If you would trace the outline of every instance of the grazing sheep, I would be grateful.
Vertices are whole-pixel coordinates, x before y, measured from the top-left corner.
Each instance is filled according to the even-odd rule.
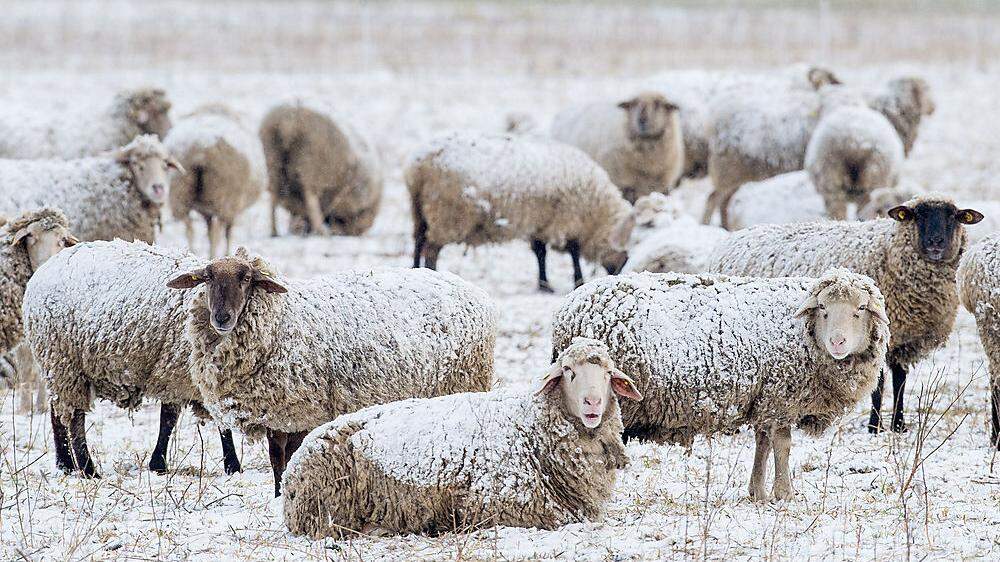
[[[863,221],[879,218],[888,218],[888,211],[902,204],[918,195],[918,191],[912,187],[899,186],[894,188],[886,187],[876,189],[871,192],[867,203],[858,209],[857,218]],[[973,232],[968,232],[969,246],[973,243]],[[976,232],[982,231],[984,227],[977,227]],[[972,204],[971,207],[979,208],[978,204]]]
[[[149,134],[164,138],[172,126],[168,114],[171,105],[163,90],[146,88],[124,91],[116,95],[110,106],[105,108],[80,107],[77,113],[18,108],[0,114],[0,158],[27,159],[43,159],[47,158],[72,159],[98,155],[126,144],[139,135]]]
[[[935,110],[935,104],[931,95],[929,86],[924,79],[915,77],[904,77],[891,80],[882,91],[870,97],[868,101],[869,106],[884,115],[896,130],[903,144],[904,154],[908,156],[914,145],[917,137],[919,126],[924,116],[931,116]]]
[[[554,120],[551,133],[555,139],[580,148],[606,170],[612,182],[620,188],[625,199],[632,203],[638,198],[654,192],[667,193],[676,186],[685,168],[684,145],[677,105],[658,93],[644,92],[619,103],[597,103],[561,112]]]
[[[805,167],[813,184],[825,203],[827,215],[834,220],[843,220],[847,218],[847,205],[852,202],[859,208],[867,203],[870,194],[875,188],[894,187],[898,182],[904,156],[902,143],[894,128],[883,115],[869,108],[857,106],[838,108],[824,115],[818,124],[808,144],[805,159]]]
[[[206,408],[224,427],[236,427],[252,438],[267,435],[277,497],[285,464],[308,432],[342,414],[394,400],[490,389],[492,382],[497,313],[486,293],[453,275],[422,270],[392,269],[350,272],[308,281],[278,279],[261,258],[250,258],[242,247],[234,257],[222,258],[170,280],[168,287],[187,290],[201,285],[188,308],[187,335],[192,347],[192,376],[201,392]]]
[[[816,190],[806,171],[796,171],[778,175],[764,180],[748,183],[739,188],[730,201],[728,209],[729,228],[735,231],[759,224],[782,224],[822,220],[827,217],[824,200]]]
[[[165,283],[180,272],[202,265],[202,261],[189,254],[148,245],[117,240],[78,244],[55,255],[39,269],[28,284],[23,303],[25,338],[46,376],[51,396],[51,415],[57,467],[68,473],[78,468],[86,477],[100,476],[90,456],[85,431],[86,416],[95,398],[108,400],[123,408],[136,409],[145,397],[162,401],[158,440],[149,462],[150,471],[165,473],[168,443],[182,405],[202,400],[190,374],[191,347],[184,337],[184,321],[191,298],[166,289]],[[226,474],[241,470],[230,430],[221,431]]]
[[[1000,236],[995,233],[986,237],[979,243],[970,247],[969,251],[962,257],[957,274],[957,283],[962,304],[975,318],[981,342],[989,362],[990,384],[989,390],[990,402],[990,441],[993,446],[1000,450]]]
[[[405,172],[405,180],[410,193],[414,218],[414,267],[436,268],[439,251],[447,244],[460,243],[473,246],[519,239],[529,241],[538,261],[540,290],[551,292],[545,266],[547,245],[567,251],[573,260],[575,285],[584,283],[579,257],[600,263],[610,273],[618,272],[627,260],[626,247],[634,222],[629,205],[605,172],[585,154],[574,147],[539,137],[466,133],[453,133],[434,141],[411,161]]]
[[[653,193],[636,201],[634,209],[636,227],[633,231],[628,260],[623,268],[622,272],[667,272],[696,273],[704,270],[704,262],[711,248],[728,236],[728,232],[718,227],[700,224],[697,220],[685,214],[665,195]]]
[[[531,396],[499,390],[402,401],[368,408],[338,418],[312,432],[292,459],[284,478],[284,520],[290,532],[315,538],[349,536],[356,533],[440,533],[454,530],[457,524],[471,529],[484,525],[552,529],[571,523],[601,519],[615,484],[617,472],[629,462],[621,438],[622,427],[617,395],[640,401],[642,397],[630,377],[615,367],[605,344],[578,337],[560,355]]]
[[[168,169],[185,172],[154,135],[140,135],[125,146],[106,156],[66,161],[52,160],[0,160],[0,212],[12,214],[39,207],[59,208],[67,217],[71,231],[82,241],[121,239],[153,242],[160,223],[160,209],[167,197]]]
[[[277,105],[264,118],[259,133],[266,158],[271,198],[271,234],[277,237],[276,210],[279,204],[292,214],[293,230],[303,233],[329,233],[356,236],[362,234],[372,226],[381,201],[383,181],[380,165],[374,146],[343,120],[335,119],[326,109],[299,101]]]
[[[575,336],[593,338],[606,343],[618,368],[632,376],[644,398],[642,405],[623,404],[622,417],[626,436],[691,445],[694,436],[735,432],[747,424],[755,429],[757,444],[749,496],[758,501],[768,497],[764,489],[767,456],[773,445],[776,474],[772,491],[778,500],[794,496],[788,466],[792,425],[817,436],[870,392],[883,366],[889,334],[883,296],[870,278],[841,269],[827,271],[821,278],[731,278],[723,276],[668,274],[631,274],[593,281],[571,294],[554,316],[552,341],[554,356],[568,347]]]
[[[954,323],[958,302],[955,279],[958,262],[966,246],[965,225],[975,224],[984,218],[978,211],[958,208],[950,198],[936,195],[918,196],[888,213],[890,218],[859,222],[832,221],[787,225],[763,225],[742,230],[716,246],[709,261],[709,270],[724,274],[769,277],[796,275],[817,275],[830,268],[844,267],[871,277],[886,297],[892,337],[887,358],[893,381],[894,398],[893,431],[904,431],[903,399],[907,369],[946,341]],[[881,429],[881,381],[873,394],[869,430],[874,433]]]
[[[213,258],[230,253],[232,227],[238,216],[258,199],[267,182],[267,172],[260,140],[243,122],[240,116],[221,106],[207,106],[183,118],[173,127],[164,144],[186,169],[186,173],[173,175],[170,190],[170,205],[173,216],[185,223],[188,246],[193,250],[194,238],[191,211],[197,212],[206,222],[210,247],[209,256]],[[225,252],[220,251],[223,233],[225,237]]]

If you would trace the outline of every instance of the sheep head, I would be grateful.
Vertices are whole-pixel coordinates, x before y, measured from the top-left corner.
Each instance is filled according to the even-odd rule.
[[[626,125],[629,137],[634,139],[649,140],[656,140],[662,138],[667,131],[677,124],[679,107],[659,93],[651,92],[645,92],[618,104],[618,107],[626,111],[627,115]]]
[[[165,203],[167,196],[167,188],[169,181],[168,173],[172,169],[181,174],[186,173],[182,165],[171,155],[166,148],[154,135],[144,134],[136,137],[127,145],[113,152],[111,156],[120,164],[128,169],[134,186],[148,202],[154,205],[161,205]]]
[[[67,219],[61,211],[49,208],[26,212],[6,225],[8,236],[7,241],[9,245],[14,246],[22,244],[28,256],[32,271],[36,270],[51,257],[63,249],[74,245],[79,242],[70,232]]]
[[[807,73],[807,79],[813,89],[817,91],[826,86],[843,84],[840,79],[830,70],[822,67],[811,67]]]
[[[127,117],[137,129],[143,133],[156,135],[161,139],[165,138],[172,125],[168,113],[172,104],[167,100],[165,91],[161,89],[146,88],[137,90],[124,92],[120,95],[125,104]]]
[[[167,283],[167,287],[180,290],[190,289],[205,283],[207,287],[207,303],[210,313],[210,322],[214,330],[221,335],[227,335],[234,330],[254,291],[258,289],[268,293],[287,293],[287,288],[275,279],[264,261],[260,258],[251,258],[242,246],[234,256],[229,256],[214,260],[203,268],[181,274]]]
[[[888,336],[888,320],[883,296],[870,278],[842,269],[834,269],[825,273],[813,286],[808,296],[795,313],[796,317],[807,316],[807,330],[816,344],[824,349],[834,359],[839,361],[853,355],[867,352],[872,346],[873,340],[886,340]]]
[[[912,238],[915,249],[925,260],[932,262],[952,262],[959,256],[966,243],[964,225],[972,225],[981,221],[984,217],[981,213],[973,209],[959,209],[950,198],[934,195],[915,197],[903,205],[896,206],[888,211],[888,217],[899,222],[901,228],[911,227],[907,234]]]
[[[593,429],[601,425],[609,404],[616,395],[639,401],[643,398],[631,378],[616,367],[605,344],[596,340],[577,337],[559,356],[541,382],[535,394],[539,395],[549,393],[560,387],[564,405],[569,413],[578,418],[585,427]]]

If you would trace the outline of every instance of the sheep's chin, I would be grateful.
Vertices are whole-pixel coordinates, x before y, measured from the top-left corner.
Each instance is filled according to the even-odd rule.
[[[603,416],[599,414],[581,414],[580,417],[581,421],[585,427],[593,429],[599,426],[602,422]]]

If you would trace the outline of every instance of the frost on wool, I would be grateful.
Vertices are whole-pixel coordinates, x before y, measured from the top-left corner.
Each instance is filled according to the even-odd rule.
[[[778,175],[768,179],[744,184],[729,202],[729,226],[733,231],[759,224],[782,224],[822,220],[826,218],[826,210],[824,202],[805,171],[797,171]]]
[[[227,143],[238,153],[245,156],[251,165],[251,177],[256,185],[266,183],[266,168],[263,151],[259,140],[255,134],[247,128],[239,116],[210,108],[183,117],[175,124],[164,143],[172,153],[180,154],[199,149],[208,149],[222,142]]]
[[[665,272],[696,273],[704,270],[706,259],[713,247],[728,236],[730,232],[715,226],[703,225],[682,211],[676,203],[666,196],[655,193],[637,200],[634,208],[637,224],[633,231],[628,260],[623,268],[622,272]]]

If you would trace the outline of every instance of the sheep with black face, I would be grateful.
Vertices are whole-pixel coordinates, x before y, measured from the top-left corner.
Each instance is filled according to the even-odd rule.
[[[780,225],[761,225],[738,232],[715,248],[709,262],[709,270],[725,274],[770,277],[794,275],[817,275],[830,267],[844,267],[872,277],[885,296],[891,334],[887,363],[892,375],[894,406],[891,428],[895,431],[904,431],[903,399],[907,369],[944,343],[952,330],[957,310],[956,270],[967,244],[965,226],[978,223],[984,216],[976,210],[959,208],[950,198],[938,194],[917,197],[888,211],[889,218],[860,222],[826,222]],[[869,430],[874,433],[881,429],[882,383],[873,392]]]

